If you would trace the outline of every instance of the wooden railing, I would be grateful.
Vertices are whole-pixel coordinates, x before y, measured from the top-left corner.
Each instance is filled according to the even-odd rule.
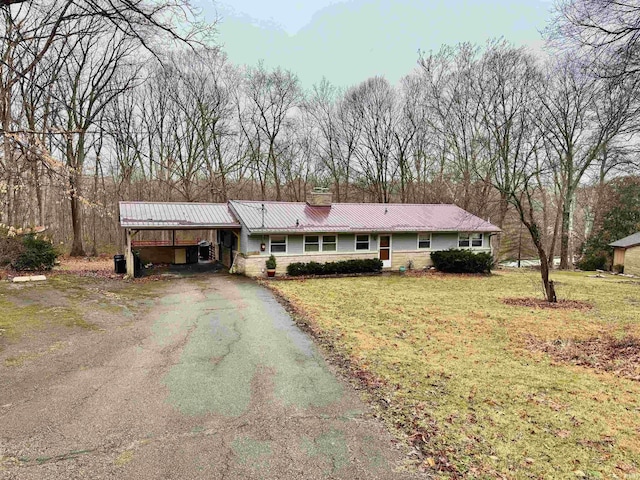
[[[182,240],[176,239],[175,244],[170,240],[132,240],[132,247],[155,246],[194,246],[198,245],[199,240]]]
[[[167,246],[198,246],[199,239],[195,240],[181,240],[177,239],[173,245],[171,240],[132,240],[132,247],[144,247]],[[215,244],[211,244],[209,252],[209,260],[213,260],[215,257]]]

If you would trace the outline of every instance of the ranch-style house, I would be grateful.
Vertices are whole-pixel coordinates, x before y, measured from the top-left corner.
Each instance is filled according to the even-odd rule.
[[[208,238],[212,244],[211,257],[245,275],[254,277],[264,275],[266,259],[272,254],[277,258],[277,274],[285,274],[288,263],[297,262],[325,262],[352,259],[380,258],[385,269],[398,270],[401,266],[421,269],[431,264],[430,253],[435,250],[458,248],[491,253],[492,236],[501,231],[498,227],[452,204],[332,203],[332,193],[315,191],[307,194],[307,202],[251,201],[233,200],[223,204],[148,202],[120,202],[120,224],[125,229],[127,267],[128,273],[133,275],[133,250],[138,251],[143,263],[190,263],[198,261],[198,243]],[[149,232],[156,232],[153,240],[139,239]]]

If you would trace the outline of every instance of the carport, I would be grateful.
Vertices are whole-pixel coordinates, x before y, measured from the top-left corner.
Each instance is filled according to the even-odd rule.
[[[133,249],[144,249],[151,258],[157,258],[158,263],[192,263],[193,251],[198,245],[198,238],[181,239],[175,234],[185,231],[213,231],[214,245],[214,258],[229,267],[233,264],[234,255],[239,249],[240,225],[229,209],[227,204],[172,202],[119,202],[119,220],[125,234],[127,275],[134,276],[134,266]],[[136,240],[135,236],[144,231],[166,232],[163,240]]]

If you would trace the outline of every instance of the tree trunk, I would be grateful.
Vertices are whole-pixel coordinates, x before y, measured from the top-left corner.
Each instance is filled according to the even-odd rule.
[[[80,195],[80,176],[74,170],[69,175],[70,191],[71,223],[72,223],[73,240],[70,255],[73,256],[85,256],[82,234],[82,208],[79,197]]]
[[[541,265],[541,277],[546,299],[548,302],[555,303],[557,302],[557,299],[555,291],[554,282],[549,279],[549,264],[545,253],[543,249],[538,248],[538,252],[540,259]]]
[[[567,195],[564,200],[562,210],[561,236],[560,269],[565,270],[569,269],[569,239],[570,231],[571,209],[571,196]]]
[[[505,195],[501,193],[500,195],[499,210],[497,221],[495,224],[501,229],[503,228],[506,217],[508,212],[509,206],[507,199]],[[502,240],[502,233],[495,236],[494,247],[494,260],[497,264],[500,258]]]
[[[98,255],[97,242],[97,216],[95,211],[93,211],[91,216],[92,228],[92,244],[90,252],[90,255],[94,257]],[[94,174],[93,191],[92,199],[93,207],[94,209],[97,202],[99,170],[99,164],[100,160],[99,154],[96,158]]]
[[[276,201],[281,201],[281,189],[280,182],[278,174],[277,159],[274,151],[273,144],[271,144],[269,150],[269,155],[271,158],[273,169],[274,180],[276,191]]]
[[[540,260],[540,268],[542,284],[546,301],[553,303],[557,302],[555,290],[553,282],[549,280],[549,264],[542,240],[540,230],[537,224],[533,221],[529,222],[525,221],[523,212],[521,208],[520,213],[520,218],[527,228],[538,253]],[[533,208],[530,212],[531,218],[533,218]]]
[[[84,151],[84,134],[80,132],[77,147],[75,153],[73,147],[73,140],[70,134],[67,140],[67,146],[66,150],[67,158],[67,164],[70,169],[69,175],[71,218],[73,237],[72,246],[70,256],[85,256],[82,233],[83,220],[82,213],[82,206],[80,201],[81,195],[81,186],[82,170]]]
[[[5,92],[3,110],[2,127],[4,132],[3,139],[3,155],[5,167],[5,172],[7,177],[5,204],[3,210],[5,214],[5,218],[0,217],[7,225],[11,226],[14,220],[12,216],[13,208],[13,196],[15,192],[15,188],[13,172],[14,168],[13,161],[13,151],[8,133],[11,125],[11,117],[10,104],[11,98],[9,90]]]
[[[71,196],[70,200],[71,212],[71,217],[73,233],[73,241],[70,256],[74,257],[85,256],[82,235],[82,207],[78,197],[80,193],[78,184],[79,178],[74,178],[79,177],[72,173],[69,178],[70,182],[70,190]]]

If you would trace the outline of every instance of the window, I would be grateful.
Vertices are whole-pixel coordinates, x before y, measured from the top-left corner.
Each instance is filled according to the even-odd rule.
[[[369,250],[369,235],[356,235],[355,248],[357,250]]]
[[[418,234],[418,249],[430,249],[431,247],[431,236],[430,232],[425,234]]]
[[[337,249],[337,237],[334,235],[324,235],[322,238],[322,251],[336,251]]]
[[[287,253],[287,235],[270,235],[270,253]]]
[[[305,236],[304,239],[304,251],[307,252],[319,252],[320,250],[320,237],[316,235],[314,236]]]
[[[459,234],[458,243],[458,247],[462,248],[471,246],[470,245],[469,234],[465,233],[461,233]]]
[[[482,247],[483,245],[483,234],[481,233],[475,233],[471,235],[471,243],[472,247]]]
[[[465,233],[459,233],[458,246],[462,248],[475,247],[483,247],[483,233],[471,233],[473,234]]]
[[[323,252],[330,251],[332,252],[337,250],[337,235],[308,235],[304,237],[304,251],[313,253],[314,252]]]

